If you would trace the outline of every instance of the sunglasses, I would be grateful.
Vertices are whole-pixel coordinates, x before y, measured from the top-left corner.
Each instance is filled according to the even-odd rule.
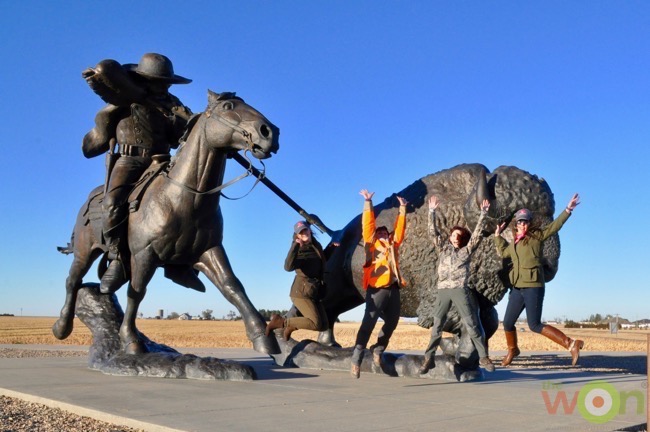
[[[525,220],[520,220],[515,223],[519,224],[529,224],[529,221]]]

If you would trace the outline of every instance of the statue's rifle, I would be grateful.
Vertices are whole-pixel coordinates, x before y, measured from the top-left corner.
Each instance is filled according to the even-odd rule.
[[[106,171],[104,187],[104,196],[107,192],[111,174],[116,162],[120,155],[115,152],[116,140],[115,138],[111,138],[109,142],[109,149],[106,155]]]
[[[336,233],[326,226],[324,224],[317,215],[309,214],[292,199],[287,195],[261,172],[250,163],[251,162],[237,152],[233,152],[230,156],[246,169],[250,171],[258,180],[264,184],[273,192],[304,218],[308,222],[327,234],[331,237]]]

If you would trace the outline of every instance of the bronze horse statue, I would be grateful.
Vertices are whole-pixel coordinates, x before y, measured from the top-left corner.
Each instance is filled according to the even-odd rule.
[[[158,267],[164,267],[167,276],[176,282],[201,291],[206,290],[196,276],[196,271],[202,272],[239,311],[245,324],[247,335],[256,351],[269,354],[278,351],[277,341],[264,335],[266,323],[247,296],[244,288],[232,269],[222,243],[223,235],[223,220],[219,204],[224,174],[229,153],[243,150],[259,159],[266,159],[279,150],[279,129],[258,112],[233,93],[218,94],[208,90],[208,106],[205,112],[192,118],[188,125],[184,141],[167,168],[154,178],[139,198],[139,209],[128,216],[128,243],[130,258],[127,266],[130,270],[126,309],[119,333],[123,349],[126,353],[135,354],[146,352],[135,323],[139,306],[145,295],[147,286]],[[65,339],[72,331],[77,295],[84,277],[94,262],[106,249],[101,240],[100,218],[94,220],[87,215],[100,206],[101,187],[93,191],[79,213],[73,232],[71,246],[74,257],[66,283],[66,299],[59,318],[51,329],[58,339]],[[186,282],[189,274],[195,281]]]

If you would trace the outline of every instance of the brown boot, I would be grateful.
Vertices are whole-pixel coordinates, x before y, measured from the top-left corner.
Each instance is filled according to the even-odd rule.
[[[581,340],[574,340],[565,335],[563,332],[556,328],[549,325],[545,325],[542,329],[541,334],[556,343],[560,345],[569,350],[572,356],[572,366],[576,365],[579,358],[580,349],[582,349],[585,343]]]
[[[516,329],[512,331],[505,331],[506,340],[507,344],[508,351],[506,355],[502,361],[501,366],[508,366],[512,362],[513,358],[520,355],[520,351],[517,345],[517,336]]]
[[[271,331],[284,327],[285,321],[285,319],[281,316],[277,314],[273,314],[269,322],[266,327],[265,331],[265,335],[268,336],[270,335]]]

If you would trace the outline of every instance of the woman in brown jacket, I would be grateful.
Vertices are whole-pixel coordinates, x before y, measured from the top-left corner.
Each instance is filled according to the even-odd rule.
[[[283,337],[288,341],[292,332],[298,329],[304,329],[318,331],[324,331],[328,326],[327,316],[320,300],[320,295],[323,294],[324,286],[323,278],[325,269],[326,261],[322,246],[313,236],[309,224],[304,221],[300,221],[295,224],[292,245],[285,260],[284,269],[288,271],[295,271],[296,275],[292,284],[290,295],[291,300],[302,316],[288,318],[284,319],[281,315],[273,314],[266,328],[267,337],[273,329],[284,328]]]

